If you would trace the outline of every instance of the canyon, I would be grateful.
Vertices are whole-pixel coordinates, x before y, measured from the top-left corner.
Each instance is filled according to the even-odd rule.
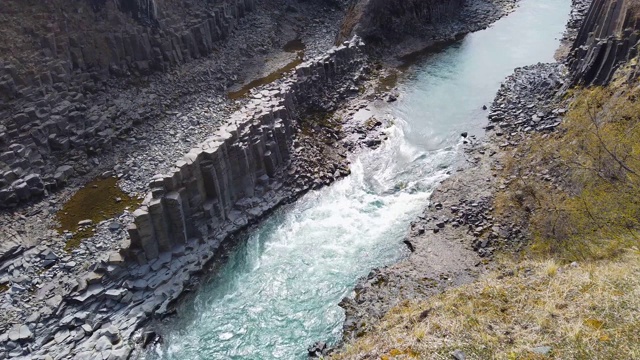
[[[8,1],[0,15],[0,54],[0,230],[0,308],[0,358],[66,359],[106,359],[155,358],[168,323],[193,303],[193,295],[251,233],[301,200],[349,180],[360,156],[390,144],[395,121],[374,110],[403,96],[394,83],[385,88],[384,80],[398,76],[398,66],[429,57],[428,52],[486,27],[517,9],[517,2],[505,0],[389,1],[363,0],[354,1],[166,0],[71,1],[59,0],[48,2]],[[477,169],[469,170],[458,162],[447,165],[461,170],[440,178],[433,194],[424,191],[424,213],[409,225],[408,234],[389,254],[395,254],[357,282],[354,293],[339,302],[345,313],[343,339],[347,344],[374,330],[385,313],[404,300],[435,294],[477,278],[498,249],[511,247],[515,239],[524,243],[527,231],[517,227],[505,228],[491,221],[490,208],[495,189],[482,183],[492,165],[485,144],[464,133],[465,156],[476,156]],[[488,113],[487,133],[501,138],[486,146],[495,153],[533,132],[550,132],[559,126],[566,111],[556,107],[554,99],[576,85],[608,85],[619,68],[635,58],[639,27],[633,2],[621,0],[575,1],[562,44],[568,54],[558,62],[520,69],[502,85]],[[104,181],[111,181],[107,203],[90,213],[91,195],[75,208],[67,207],[85,187],[100,189]],[[442,268],[432,269],[433,255],[422,243],[438,243],[435,255],[460,254],[459,264],[445,263]],[[309,348],[309,355],[327,355],[327,346],[322,341]],[[468,183],[467,198],[454,194],[458,182]],[[440,219],[443,206],[458,215],[457,219]],[[459,271],[458,266],[479,268],[457,272],[455,282],[443,275]],[[67,228],[60,225],[63,214],[75,219]],[[440,280],[424,285],[425,272]],[[397,252],[407,246],[411,253]]]

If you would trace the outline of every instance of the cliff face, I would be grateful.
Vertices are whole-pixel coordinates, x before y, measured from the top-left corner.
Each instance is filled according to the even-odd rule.
[[[33,1],[9,0],[3,3],[0,18],[0,175],[0,207],[10,207],[62,186],[73,171],[61,166],[72,151],[94,153],[110,150],[117,135],[131,128],[131,122],[118,115],[109,116],[103,111],[92,114],[97,98],[108,88],[107,84],[116,77],[133,77],[158,71],[164,71],[212,53],[229,35],[247,13],[255,9],[255,0],[76,0]]]
[[[634,0],[593,0],[573,46],[569,61],[569,65],[572,72],[574,84],[592,85],[606,85],[611,79],[616,69],[622,64],[626,62],[637,54],[637,44],[640,32],[640,22],[638,18],[640,3]]]
[[[293,160],[290,147],[297,120],[295,114],[312,104],[314,97],[320,97],[325,88],[339,94],[341,78],[355,72],[361,64],[360,48],[364,45],[355,38],[351,43],[335,48],[319,59],[298,65],[295,76],[282,86],[274,85],[264,90],[245,108],[233,114],[228,126],[224,127],[205,142],[190,151],[182,160],[178,161],[170,174],[159,174],[152,179],[149,191],[142,207],[134,212],[135,222],[129,229],[130,242],[122,246],[126,255],[143,263],[155,260],[160,253],[169,251],[193,237],[204,238],[218,234],[232,224],[245,223],[266,209],[274,208],[274,204],[260,206],[255,204],[256,199],[273,199],[278,197],[273,195],[288,179],[283,172]],[[311,187],[313,183],[309,182],[299,188]]]
[[[464,0],[358,0],[352,4],[343,24],[341,34],[341,38],[347,38],[355,33],[366,39],[377,39],[394,38],[415,30],[426,24],[432,24],[449,19],[459,12],[465,2]]]
[[[0,20],[3,26],[0,36],[2,40],[0,62],[5,64],[0,67],[0,98],[6,100],[28,95],[31,87],[40,87],[75,80],[68,77],[80,78],[75,72],[80,71],[88,74],[93,78],[101,78],[110,75],[127,75],[131,73],[147,73],[168,68],[208,54],[213,51],[215,42],[226,37],[239,19],[254,8],[254,0],[211,1],[193,0],[123,0],[113,1],[97,0],[75,1],[62,0],[26,3],[14,0],[9,0],[3,6],[5,14]]]

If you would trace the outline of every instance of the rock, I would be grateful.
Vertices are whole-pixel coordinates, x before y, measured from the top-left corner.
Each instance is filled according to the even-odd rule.
[[[161,342],[161,338],[156,332],[152,331],[147,331],[143,333],[142,338],[142,345],[143,349],[150,345],[150,344],[155,343]]]
[[[451,353],[453,359],[458,360],[465,360],[466,358],[466,357],[465,353],[458,349]]]
[[[1,190],[0,191],[0,207],[13,207],[17,205],[20,200],[18,196],[15,191],[11,188],[6,188]]]
[[[78,222],[78,226],[90,226],[92,224],[92,220],[88,219],[84,220],[82,220]]]
[[[108,228],[111,232],[115,232],[121,229],[123,225],[117,222],[111,222],[108,227]]]
[[[113,301],[118,301],[125,296],[128,292],[128,290],[124,289],[110,289],[105,292],[105,297],[108,299],[115,300]]]
[[[428,309],[423,311],[422,311],[419,316],[418,320],[421,321],[427,318],[430,313],[432,312],[432,309]]]
[[[40,257],[44,259],[45,260],[57,260],[58,258],[58,256],[49,248],[47,248],[40,253]]]
[[[11,341],[24,342],[28,341],[33,339],[33,334],[27,325],[20,325],[16,324],[9,330],[8,337]]]
[[[15,231],[11,229],[4,229],[3,239],[0,243],[0,264],[7,260],[19,254],[24,251],[22,244],[22,239],[20,235]]]
[[[119,331],[118,328],[113,325],[112,325],[105,329],[103,334],[108,338],[111,343],[112,344],[116,344],[121,341],[121,336]]]
[[[308,351],[308,356],[314,358],[318,358],[324,356],[322,355],[326,355],[327,347],[326,343],[322,342],[316,342],[307,349]]]
[[[552,349],[550,346],[539,346],[532,348],[531,351],[537,354],[545,356],[549,355]]]
[[[112,348],[113,344],[112,343],[108,337],[103,335],[96,341],[95,346],[95,350],[100,351],[108,350]]]
[[[31,196],[31,192],[27,183],[22,180],[18,180],[12,184],[13,189],[15,190],[16,194],[20,200],[24,201],[28,200]]]
[[[408,248],[411,251],[409,252],[414,252],[415,250],[415,249],[412,243],[407,239],[406,238],[403,242]]]
[[[73,297],[73,300],[80,303],[84,303],[91,299],[96,298],[101,296],[105,291],[104,287],[100,284],[93,284],[88,286],[85,292],[80,295]]]
[[[56,309],[61,305],[63,300],[62,296],[58,294],[59,295],[55,295],[45,301],[46,304],[50,307],[55,310]]]
[[[117,265],[122,264],[124,263],[124,259],[120,253],[116,252],[111,252],[113,253],[109,254],[108,263],[111,264]]]
[[[100,283],[102,281],[103,275],[95,272],[89,272],[85,277],[85,278],[86,281],[88,285]]]
[[[467,138],[468,134],[468,132],[462,132],[461,135],[461,137],[466,138]]]

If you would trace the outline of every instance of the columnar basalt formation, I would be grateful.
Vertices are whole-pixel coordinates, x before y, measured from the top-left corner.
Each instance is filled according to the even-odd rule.
[[[69,7],[69,19],[66,12],[52,14],[46,30],[18,40],[18,44],[34,42],[28,50],[12,49],[7,38],[7,53],[0,55],[0,208],[11,207],[64,185],[74,173],[70,167],[61,168],[70,150],[93,153],[111,149],[114,140],[132,126],[130,122],[92,112],[92,95],[103,90],[106,80],[134,74],[141,75],[166,70],[210,54],[216,49],[218,42],[226,38],[243,16],[255,8],[254,0],[221,0],[199,5],[202,9],[194,19],[179,21],[170,16],[176,5],[168,6],[169,0],[144,1],[122,0],[118,2],[91,1],[68,4],[60,0],[58,8]],[[17,18],[29,18],[23,12],[31,10],[29,5],[8,3],[2,6]],[[96,14],[87,14],[89,3]],[[185,4],[193,0],[183,0]]]
[[[640,23],[639,19],[640,9],[633,1],[623,0],[593,0],[573,47],[569,64],[575,84],[594,85],[604,85],[609,82],[619,65],[626,62],[637,54],[637,43],[640,38]]]
[[[129,230],[130,243],[125,246],[128,256],[142,263],[156,259],[160,253],[169,251],[193,238],[203,238],[216,233],[229,222],[238,222],[241,217],[236,209],[243,200],[261,198],[283,183],[282,170],[286,168],[290,159],[290,147],[297,114],[312,102],[309,98],[315,96],[317,87],[325,87],[327,83],[333,83],[341,76],[352,71],[358,64],[359,40],[354,40],[330,51],[326,56],[318,60],[298,66],[294,77],[279,87],[272,87],[262,91],[242,110],[234,114],[227,125],[206,141],[193,149],[176,163],[171,173],[156,175],[150,183],[150,190],[141,208],[134,212],[135,222]]]
[[[165,316],[171,310],[171,306],[219,250],[222,241],[250,223],[254,223],[280,204],[292,200],[314,185],[312,174],[302,174],[305,164],[315,161],[332,163],[335,159],[304,159],[314,144],[296,145],[301,139],[301,116],[321,98],[338,101],[352,92],[364,66],[361,50],[363,44],[357,39],[330,51],[324,56],[299,65],[290,77],[255,94],[251,100],[228,120],[229,124],[185,155],[170,173],[153,177],[145,204],[133,213],[134,226],[129,229],[130,239],[125,240],[121,250],[104,253],[82,276],[58,279],[43,286],[38,293],[45,293],[60,284],[55,298],[47,300],[45,309],[19,319],[24,326],[13,326],[0,336],[0,359],[55,358],[95,359],[96,355],[111,359],[127,359],[141,341],[136,342],[136,331],[152,318]],[[16,246],[9,244],[5,251],[10,257]],[[298,177],[310,180],[304,183],[288,180]],[[336,171],[335,178],[348,173]],[[320,144],[328,139],[319,137]]]

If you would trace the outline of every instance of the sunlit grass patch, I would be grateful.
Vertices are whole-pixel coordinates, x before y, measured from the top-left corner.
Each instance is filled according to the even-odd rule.
[[[384,318],[375,332],[368,334],[332,358],[337,359],[451,359],[451,352],[459,349],[470,359],[629,359],[640,358],[640,341],[637,336],[640,324],[640,254],[636,251],[629,251],[618,259],[598,261],[590,263],[559,266],[549,261],[528,261],[521,263],[502,263],[501,267],[513,270],[514,275],[505,277],[498,271],[491,273],[475,283],[456,288],[425,301],[405,302],[391,310]],[[551,350],[543,355],[534,350],[549,346]],[[428,309],[428,315],[421,320],[421,314]]]

